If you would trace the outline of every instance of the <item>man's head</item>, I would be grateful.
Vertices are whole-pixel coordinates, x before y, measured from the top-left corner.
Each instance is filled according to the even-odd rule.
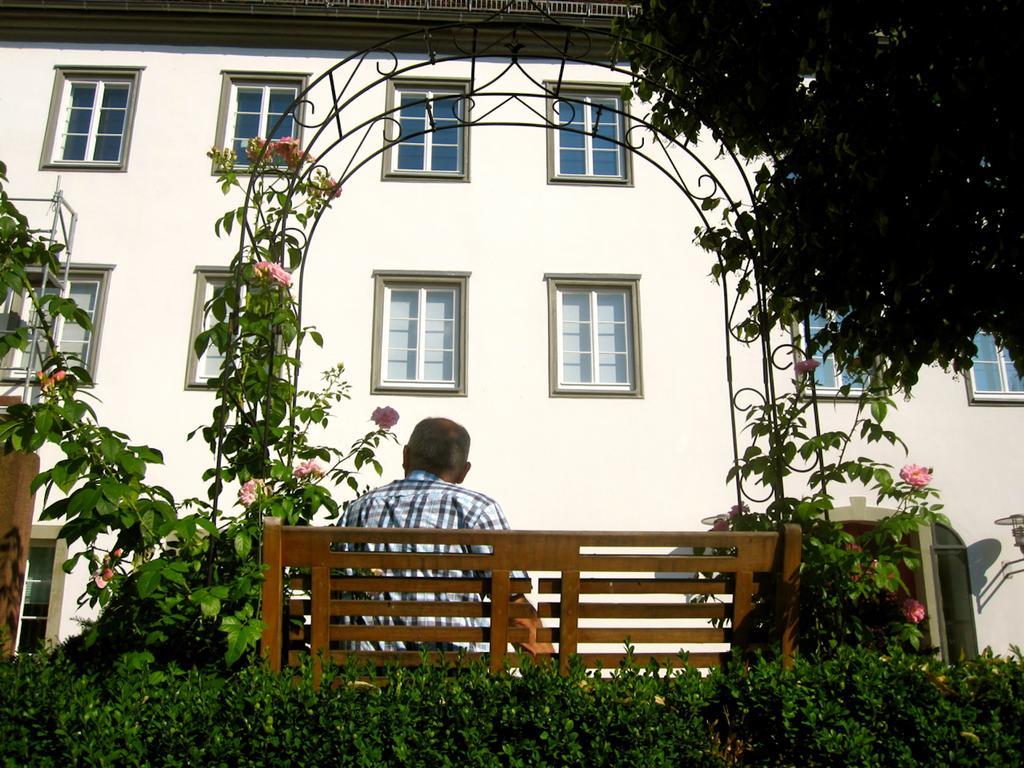
[[[403,468],[407,474],[414,470],[422,470],[433,474],[448,482],[461,483],[470,469],[469,455],[470,437],[465,428],[455,422],[445,418],[427,418],[417,423],[403,452]]]

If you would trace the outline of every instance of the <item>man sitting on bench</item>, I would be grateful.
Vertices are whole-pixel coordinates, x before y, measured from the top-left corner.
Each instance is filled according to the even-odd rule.
[[[509,525],[498,503],[486,495],[460,487],[470,468],[469,456],[470,436],[462,426],[446,418],[427,418],[417,424],[403,452],[404,478],[369,492],[349,505],[342,523],[346,526],[457,529],[508,529]],[[395,624],[462,627],[487,626],[487,619],[461,616],[443,617],[363,617],[364,622]],[[471,643],[447,643],[437,644],[390,642],[376,644],[374,650],[451,650],[486,651],[486,645]],[[552,644],[537,642],[535,633],[541,622],[533,609],[531,618],[513,618],[513,623],[529,630],[531,639],[520,647],[533,656],[553,654]],[[482,601],[482,596],[474,593],[446,594],[389,595],[389,599],[406,600]],[[434,545],[418,545],[418,551],[436,552],[443,551]],[[513,602],[529,604],[525,595],[512,595]],[[453,578],[468,575],[458,570],[443,574]],[[464,546],[456,550],[472,552],[479,548]],[[479,552],[488,552],[490,548],[482,547]],[[514,577],[525,577],[518,572]]]

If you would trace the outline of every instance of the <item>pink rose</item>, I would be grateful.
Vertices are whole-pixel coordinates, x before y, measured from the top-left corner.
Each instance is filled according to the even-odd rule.
[[[711,531],[729,531],[729,517],[724,515],[719,517],[714,522],[711,527]]]
[[[104,589],[107,585],[108,581],[99,574],[94,576],[93,580],[96,585],[99,589]]]
[[[750,514],[750,507],[745,503],[740,503],[732,506],[729,511],[728,518],[734,518],[742,514]]]
[[[266,143],[264,139],[258,137],[254,137],[249,139],[246,149],[246,155],[250,162],[256,162],[258,159]]]
[[[251,479],[243,484],[239,491],[238,496],[239,500],[244,507],[248,507],[256,501],[264,494],[266,490],[264,481],[259,479]]]
[[[389,406],[375,408],[371,416],[371,420],[381,429],[388,430],[392,428],[399,420],[399,415],[397,411]]]
[[[113,550],[112,554],[113,556],[118,558],[122,557],[124,551],[120,548],[116,548],[118,549]]]
[[[926,613],[925,606],[918,601],[912,598],[907,598],[903,600],[901,609],[904,616],[907,621],[914,624],[920,623],[925,617]]]
[[[899,473],[901,479],[915,489],[921,489],[928,485],[932,480],[932,476],[931,469],[914,464],[910,464],[903,467]]]
[[[297,478],[301,479],[322,477],[326,473],[324,469],[316,459],[310,459],[298,465],[293,471],[293,475]]]
[[[101,575],[104,580],[108,582],[113,578],[114,574],[113,570],[108,567],[102,571]]]
[[[51,391],[55,386],[64,380],[67,376],[67,372],[62,370],[57,370],[53,375],[48,377],[43,371],[38,371],[36,375],[42,391],[47,392]]]
[[[258,277],[265,279],[272,283],[275,283],[283,287],[290,286],[292,278],[286,270],[277,263],[266,261],[262,261],[254,263],[254,271]]]
[[[812,358],[797,361],[794,366],[794,370],[797,375],[804,375],[812,372],[822,364],[819,361]]]

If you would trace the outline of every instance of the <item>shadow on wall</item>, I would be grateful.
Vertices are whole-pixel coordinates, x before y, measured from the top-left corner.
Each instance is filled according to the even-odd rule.
[[[969,570],[978,613],[982,613],[987,604],[1007,580],[1016,573],[1024,572],[1024,557],[1003,562],[990,579],[987,572],[998,562],[1003,546],[998,539],[987,538],[973,543],[966,548]]]

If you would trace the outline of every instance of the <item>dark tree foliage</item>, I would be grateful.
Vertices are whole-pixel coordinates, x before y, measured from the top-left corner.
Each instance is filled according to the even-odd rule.
[[[703,123],[726,147],[751,160],[767,159],[756,190],[766,247],[760,252],[737,226],[699,233],[701,244],[722,254],[727,272],[756,257],[757,276],[770,295],[770,320],[799,318],[811,313],[843,317],[818,338],[849,369],[880,362],[887,385],[913,386],[921,366],[935,363],[961,371],[971,365],[977,331],[990,331],[1024,373],[1024,266],[1021,253],[1024,219],[1020,105],[1024,20],[1021,2],[920,3],[907,0],[863,2],[811,2],[807,0],[642,0],[642,12],[622,24],[634,69],[651,84],[636,80],[637,95],[652,102],[659,127],[695,140]]]

